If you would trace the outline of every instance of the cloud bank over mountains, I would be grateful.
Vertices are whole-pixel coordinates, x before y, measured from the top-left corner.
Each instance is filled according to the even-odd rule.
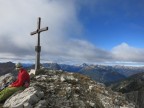
[[[124,62],[144,62],[144,58],[143,57],[144,53],[144,49],[136,48],[127,44],[122,42],[122,43],[116,46],[113,46],[110,51],[103,48],[98,47],[89,41],[83,38],[85,29],[86,29],[83,24],[78,17],[79,11],[82,6],[87,6],[88,9],[91,10],[97,2],[91,3],[87,0],[81,1],[71,0],[15,0],[11,1],[5,0],[0,2],[0,12],[1,16],[0,25],[1,30],[0,31],[0,56],[1,60],[5,59],[11,61],[9,60],[27,61],[34,62],[35,56],[35,52],[34,48],[36,45],[37,39],[37,35],[30,36],[30,32],[35,31],[37,27],[37,18],[40,17],[42,18],[41,27],[49,26],[49,30],[45,32],[41,33],[41,44],[42,48],[41,55],[41,60],[44,62],[73,63],[84,63],[82,62],[91,63]]]

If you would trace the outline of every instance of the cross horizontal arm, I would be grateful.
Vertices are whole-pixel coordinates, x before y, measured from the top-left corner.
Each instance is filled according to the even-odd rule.
[[[37,33],[38,33],[38,31],[34,31],[34,32],[29,33],[32,35],[33,35]]]
[[[32,35],[45,31],[49,30],[48,29],[48,27],[47,27],[40,29],[30,33]]]
[[[44,27],[46,28],[43,28],[37,31],[40,32],[47,31],[48,29],[48,27]]]

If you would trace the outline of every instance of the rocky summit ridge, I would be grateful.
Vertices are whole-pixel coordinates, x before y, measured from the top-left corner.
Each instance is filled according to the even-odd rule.
[[[29,87],[23,91],[21,91],[17,92],[5,101],[6,102],[1,105],[5,108],[56,108],[135,108],[134,104],[129,102],[126,100],[124,95],[117,92],[113,92],[112,90],[107,88],[101,83],[96,82],[92,80],[88,77],[77,73],[71,73],[60,71],[43,69],[39,71],[38,75],[36,75],[31,78],[31,82],[30,87]],[[8,79],[13,78],[9,77],[5,77]]]

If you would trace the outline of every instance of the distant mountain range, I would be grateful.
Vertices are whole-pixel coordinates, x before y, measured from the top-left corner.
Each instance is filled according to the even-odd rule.
[[[85,63],[84,63],[81,65],[69,65],[65,64],[49,63],[42,63],[41,66],[50,70],[61,70],[69,72],[78,73],[89,76],[90,77],[94,80],[99,82],[107,84],[119,81],[124,79],[134,74],[144,72],[144,67],[140,67],[124,66],[117,66],[119,65],[113,66],[97,65],[89,65]],[[15,64],[11,62],[6,62],[8,63],[0,63],[0,75],[2,75],[10,72],[10,73],[14,71],[15,65]],[[34,64],[26,64],[26,63],[22,65],[27,69],[34,69]]]
[[[65,64],[49,63],[43,63],[42,66],[46,68],[52,69],[56,70],[54,69],[62,70],[70,72],[79,72],[84,68],[91,67],[89,68],[98,69],[109,70],[115,72],[117,72],[125,76],[126,77],[128,77],[134,74],[144,72],[144,67],[128,66],[114,65],[115,66],[100,65],[89,65],[85,63],[84,63],[81,65],[69,65]]]
[[[139,67],[133,66],[126,66],[114,65],[116,66],[112,66],[112,67],[115,71],[120,73],[121,74],[126,75],[124,76],[128,77],[135,74],[144,72],[144,66]]]
[[[8,73],[12,73],[13,72],[15,68],[15,64],[11,62],[8,62],[4,63],[0,63],[0,75],[3,75]]]
[[[111,83],[119,81],[124,79],[132,75],[137,73],[144,72],[144,67],[139,67],[125,66],[121,66],[115,65],[117,66],[112,66],[96,65],[89,65],[85,63],[81,65],[68,65],[64,64],[50,63],[45,63],[41,65],[43,66],[43,67],[54,70],[61,70],[69,72],[74,72],[86,75],[92,78],[93,80],[98,81],[102,83],[108,84]]]

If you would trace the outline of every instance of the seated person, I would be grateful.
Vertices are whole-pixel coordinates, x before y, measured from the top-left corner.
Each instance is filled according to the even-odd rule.
[[[29,86],[30,82],[30,77],[26,70],[24,69],[21,63],[17,63],[16,66],[16,70],[18,71],[18,75],[17,80],[7,87],[0,92],[0,102],[3,102],[13,94],[18,91],[21,90],[23,90]]]

